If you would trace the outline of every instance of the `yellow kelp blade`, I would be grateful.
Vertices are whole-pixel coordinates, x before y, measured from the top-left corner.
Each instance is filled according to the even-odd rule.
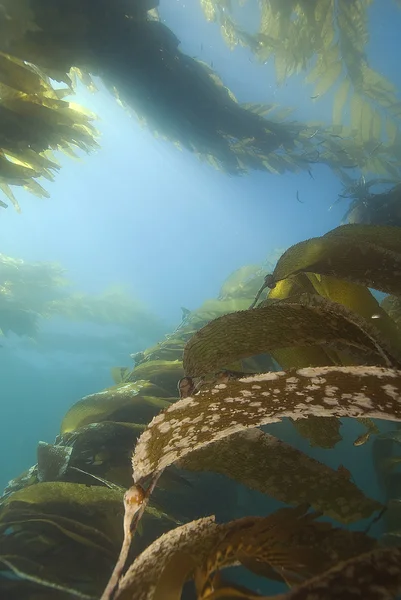
[[[317,293],[333,302],[337,302],[371,322],[377,330],[379,330],[390,343],[395,348],[401,353],[401,338],[400,333],[395,326],[396,320],[391,313],[387,314],[385,307],[379,303],[367,287],[348,281],[324,275],[320,275],[309,273],[306,275],[315,289]],[[271,292],[275,292],[274,288]]]
[[[73,405],[66,414],[61,425],[61,435],[89,424],[104,421],[126,421],[139,424],[145,423],[161,409],[169,406],[170,402],[163,398],[163,390],[145,381],[138,381],[134,383],[125,383],[85,397]]]
[[[269,286],[273,286],[277,282],[301,272],[307,272],[328,275],[353,282],[385,292],[397,295],[401,295],[401,278],[397,275],[401,270],[401,239],[399,227],[391,227],[367,225],[343,225],[320,237],[314,238],[298,243],[287,250],[279,260],[269,281]]]
[[[220,384],[208,391],[180,400],[154,418],[139,439],[134,451],[132,463],[136,481],[161,470],[199,449],[213,442],[249,428],[280,421],[284,417],[298,419],[312,416],[362,417],[375,418],[393,421],[401,421],[401,371],[377,367],[321,367],[266,373],[231,381],[226,384]]]

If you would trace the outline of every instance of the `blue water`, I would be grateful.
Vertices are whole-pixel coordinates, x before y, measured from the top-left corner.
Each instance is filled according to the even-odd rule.
[[[73,291],[98,295],[112,285],[123,285],[155,318],[155,327],[149,331],[140,327],[127,331],[123,326],[69,321],[61,318],[41,320],[36,341],[12,333],[0,340],[1,411],[0,428],[0,490],[13,478],[36,462],[37,440],[52,442],[58,433],[61,420],[73,402],[113,384],[110,367],[134,365],[130,356],[156,343],[181,322],[181,306],[194,310],[209,298],[217,297],[221,284],[230,273],[242,265],[264,262],[277,248],[284,249],[304,239],[321,235],[339,225],[347,209],[347,200],[331,206],[343,188],[338,178],[325,166],[313,165],[313,179],[307,172],[277,176],[255,171],[240,177],[229,176],[205,164],[187,151],[178,151],[171,143],[157,139],[121,106],[96,78],[99,91],[93,95],[81,84],[72,100],[99,115],[96,125],[101,134],[100,149],[89,155],[81,153],[79,162],[57,153],[62,167],[54,182],[45,184],[52,197],[43,201],[22,190],[15,192],[23,211],[19,215],[11,208],[0,213],[0,253],[25,260],[58,262],[65,270]],[[181,50],[210,64],[240,102],[271,103],[294,107],[294,120],[330,121],[332,93],[313,103],[310,99],[313,89],[296,76],[278,88],[271,61],[264,65],[257,63],[248,49],[239,47],[231,52],[220,35],[219,25],[207,22],[196,0],[161,0],[160,18],[181,39]],[[399,67],[401,12],[391,0],[374,1],[369,11],[371,37],[366,51],[369,64],[392,81],[401,100],[401,71]],[[356,484],[372,497],[383,500],[383,491],[377,487],[371,457],[372,441],[350,453],[350,441],[362,432],[360,424],[346,422],[342,431],[344,439],[333,452],[312,448],[292,429],[282,426],[282,439],[335,468],[341,463],[351,470]],[[252,25],[254,2],[250,2],[247,17]],[[251,510],[259,510],[261,499],[254,498]],[[391,425],[382,425],[382,431],[391,429]]]

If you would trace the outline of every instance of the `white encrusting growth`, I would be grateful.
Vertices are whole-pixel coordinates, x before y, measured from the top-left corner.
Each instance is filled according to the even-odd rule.
[[[162,469],[184,457],[193,451],[240,431],[279,421],[283,418],[302,419],[310,416],[325,417],[365,417],[401,421],[401,371],[378,367],[315,367],[295,371],[260,374],[231,381],[223,387],[214,386],[213,390],[202,391],[194,397],[181,399],[155,418],[139,439],[133,458],[133,464],[136,480]]]

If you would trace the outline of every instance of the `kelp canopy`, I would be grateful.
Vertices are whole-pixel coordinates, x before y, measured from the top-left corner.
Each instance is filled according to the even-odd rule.
[[[367,600],[396,597],[401,589],[401,550],[399,542],[401,488],[390,484],[389,473],[397,461],[391,449],[400,443],[399,430],[380,435],[381,421],[401,422],[401,332],[397,324],[401,243],[398,228],[349,225],[291,247],[280,258],[271,275],[259,266],[242,267],[225,281],[216,300],[208,300],[196,311],[183,311],[183,322],[164,341],[134,356],[135,368],[113,368],[116,385],[81,399],[66,413],[54,444],[39,442],[36,464],[9,484],[0,502],[1,584],[8,598],[112,598],[125,600],[267,598],[231,580],[224,570],[238,565],[259,578],[260,593],[268,593],[271,579],[292,588],[278,598],[343,599],[354,593]],[[356,484],[347,466],[330,467],[281,439],[275,423],[285,420],[314,446],[332,449],[342,440],[344,418],[356,419],[365,432],[353,441],[346,436],[347,453],[370,453],[360,449],[371,435],[375,437],[375,469],[387,492],[386,503],[369,495]],[[235,491],[237,482],[267,498],[261,516],[240,515]],[[368,287],[393,293],[380,305]],[[222,489],[216,474],[225,477]],[[357,254],[363,243],[368,251]],[[185,583],[192,579],[192,591]],[[370,519],[367,527],[360,521]]]
[[[279,107],[272,104],[240,104],[211,67],[179,51],[179,40],[157,17],[158,0],[127,1],[121,0],[3,0],[0,15],[0,123],[3,134],[0,138],[0,187],[18,209],[11,187],[18,184],[39,195],[47,194],[37,179],[52,179],[59,166],[50,151],[57,150],[73,153],[75,147],[87,151],[96,147],[96,131],[91,123],[92,117],[62,98],[73,91],[73,77],[78,76],[93,89],[92,76],[97,76],[153,131],[228,173],[238,174],[253,170],[280,173],[310,169],[314,163],[326,164],[346,182],[352,183],[348,170],[358,169],[363,173],[389,177],[399,182],[401,153],[398,133],[401,108],[392,84],[370,67],[364,53],[368,38],[368,7],[372,0],[352,2],[325,0],[280,2],[265,0],[260,3],[260,31],[255,35],[247,33],[230,15],[237,3],[217,0],[201,0],[208,20],[220,19],[223,34],[230,45],[245,44],[264,62],[271,56],[275,61],[279,82],[303,70],[308,73],[308,80],[316,82],[315,100],[337,84],[332,123],[301,123],[288,119],[292,107]],[[350,102],[351,123],[345,125],[341,115]],[[64,87],[53,86],[54,81],[63,83]]]
[[[16,334],[34,337],[38,330],[40,319],[58,316],[77,321],[89,321],[101,324],[123,325],[130,331],[140,334],[145,332],[149,335],[161,335],[162,323],[124,289],[119,287],[110,288],[98,295],[93,295],[76,292],[66,277],[66,273],[60,265],[48,262],[30,262],[0,254],[0,335],[6,335],[11,331]]]

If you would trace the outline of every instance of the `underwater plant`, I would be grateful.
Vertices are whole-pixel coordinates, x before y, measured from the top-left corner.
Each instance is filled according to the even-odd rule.
[[[101,324],[111,324],[122,325],[138,333],[146,331],[148,335],[159,335],[163,328],[161,322],[153,315],[136,299],[131,296],[128,290],[116,286],[107,289],[99,295],[82,294],[72,291],[72,287],[65,275],[65,271],[60,265],[49,262],[30,262],[0,254],[0,335],[7,335],[10,330],[18,335],[35,337],[39,330],[40,319],[58,316],[71,320],[90,321]]]
[[[380,434],[380,421],[401,422],[401,338],[399,328],[366,286],[377,287],[400,298],[398,278],[401,241],[394,228],[347,225],[287,249],[269,276],[259,265],[244,267],[225,280],[217,300],[208,300],[196,311],[183,310],[182,324],[159,344],[135,356],[135,368],[114,368],[116,385],[81,399],[67,411],[54,444],[38,443],[37,464],[10,483],[0,501],[1,581],[8,598],[86,598],[152,600],[183,597],[204,600],[265,597],[222,574],[223,569],[238,565],[263,579],[283,582],[292,589],[277,598],[346,598],[350,589],[365,599],[394,598],[401,588],[398,503],[389,492],[385,503],[366,495],[343,464],[333,469],[282,440],[273,425],[285,419],[312,444],[332,449],[340,440],[341,419],[358,420],[366,432],[353,442],[354,452],[371,437],[395,444],[398,433]],[[234,487],[237,483],[285,505],[281,509],[265,507],[264,516],[239,516]],[[225,496],[212,493],[219,481],[216,474],[224,477]],[[370,535],[370,528],[381,520],[382,536]],[[364,530],[354,528],[365,518],[371,521]]]
[[[201,5],[208,21],[221,23],[220,31],[227,45],[233,50],[239,44],[248,47],[261,64],[272,58],[275,66],[277,84],[281,85],[294,74],[305,73],[305,82],[315,85],[310,99],[317,101],[336,85],[336,90],[333,96],[333,125],[343,124],[343,113],[349,101],[350,115],[350,129],[355,131],[359,142],[370,142],[372,152],[372,171],[376,172],[378,164],[373,167],[376,160],[380,163],[380,148],[383,143],[382,133],[385,128],[390,141],[394,142],[400,123],[400,103],[396,93],[396,86],[369,64],[366,52],[370,37],[368,11],[374,0],[361,0],[357,2],[350,2],[327,0],[315,0],[311,2],[303,0],[261,0],[256,7],[246,0],[201,0]],[[258,21],[257,31],[249,33],[241,22],[241,9],[245,6]]]
[[[193,153],[214,166],[231,174],[259,170],[277,174],[310,170],[314,164],[326,164],[344,181],[350,168],[399,179],[400,154],[397,134],[400,106],[391,84],[368,66],[363,52],[367,37],[366,1],[362,3],[334,3],[328,0],[316,0],[311,8],[306,2],[262,2],[262,28],[255,38],[236,29],[229,14],[232,2],[202,1],[208,18],[223,17],[222,30],[232,42],[235,36],[257,51],[264,60],[273,55],[282,78],[297,72],[314,56],[320,57],[309,78],[319,79],[319,95],[324,94],[342,73],[344,77],[336,96],[333,123],[301,123],[289,119],[292,109],[271,104],[240,104],[215,71],[204,63],[181,52],[179,39],[157,17],[158,0],[135,2],[103,0],[3,0],[0,15],[0,62],[1,70],[0,122],[5,133],[0,139],[0,188],[18,210],[11,186],[20,185],[41,196],[47,194],[37,179],[52,179],[59,166],[51,151],[58,150],[74,155],[74,147],[87,152],[97,147],[97,132],[92,123],[94,116],[64,99],[74,92],[74,79],[78,77],[93,90],[92,76],[97,77],[154,133]],[[352,124],[348,127],[342,123],[341,114],[349,95],[351,99]],[[386,120],[386,141],[380,140],[383,127],[382,113]],[[295,29],[294,34],[282,36],[282,27]],[[62,82],[65,87],[53,87],[53,81]],[[338,30],[342,36],[340,42],[335,41]]]
[[[344,198],[351,199],[350,205],[343,219],[350,223],[380,225],[401,226],[401,184],[398,183],[386,191],[378,193],[372,193],[369,188],[383,184],[387,185],[395,182],[384,179],[375,179],[367,181],[362,176],[359,180],[344,187],[344,190],[339,199]]]

